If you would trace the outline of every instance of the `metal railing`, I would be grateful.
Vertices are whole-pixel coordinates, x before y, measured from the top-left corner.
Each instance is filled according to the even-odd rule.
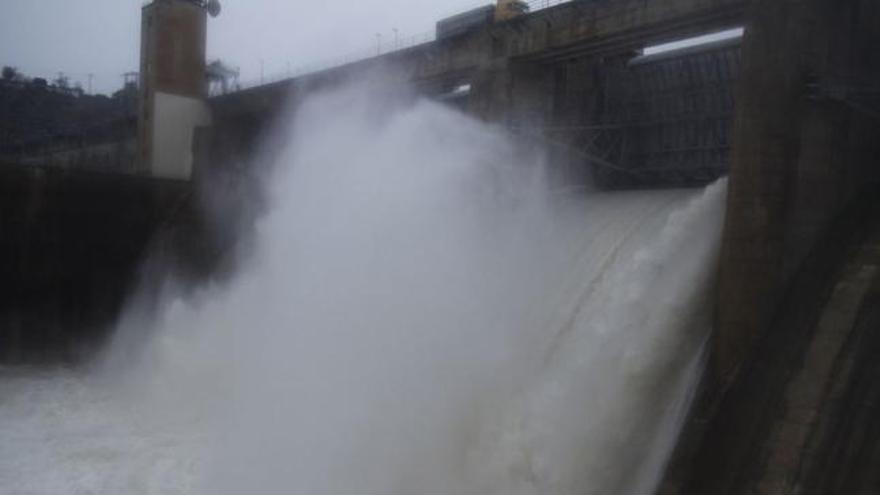
[[[331,59],[295,66],[285,71],[277,72],[265,77],[249,79],[239,83],[232,92],[274,83],[308,74],[330,69],[409,49],[419,45],[436,41],[436,34],[434,30],[389,40],[379,39],[373,47]],[[529,14],[562,4],[571,2],[573,0],[531,0],[525,2],[529,7]]]
[[[526,2],[528,4],[530,12],[534,12],[540,10],[552,7],[563,3],[567,3],[572,0],[531,0]]]

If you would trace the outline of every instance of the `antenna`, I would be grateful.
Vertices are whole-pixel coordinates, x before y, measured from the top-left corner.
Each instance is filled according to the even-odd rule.
[[[221,5],[219,0],[208,0],[206,7],[207,11],[211,17],[216,17],[220,14],[221,10]]]

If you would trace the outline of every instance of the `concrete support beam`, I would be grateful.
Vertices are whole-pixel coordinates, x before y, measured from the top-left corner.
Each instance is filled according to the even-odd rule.
[[[553,74],[539,66],[531,64],[515,63],[507,59],[501,59],[474,74],[473,83],[476,90],[469,109],[471,113],[491,122],[511,126],[540,128],[549,120],[552,110],[552,94]]]
[[[766,327],[778,302],[781,289],[786,206],[789,200],[789,183],[798,159],[801,115],[804,111],[803,93],[807,82],[807,68],[801,64],[801,56],[809,35],[809,21],[803,2],[780,2],[772,0],[759,0],[754,4],[743,46],[743,66],[737,102],[725,237],[722,255],[715,354],[720,373],[730,372],[742,358],[759,329]]]
[[[865,164],[876,154],[876,146],[865,137],[879,128],[844,105],[811,99],[810,88],[822,81],[844,78],[847,85],[874,78],[880,62],[876,47],[879,18],[876,2],[861,0],[842,2],[831,0],[756,0],[751,8],[743,50],[742,82],[738,90],[727,218],[722,256],[715,346],[715,369],[721,376],[732,374],[748,355],[753,344],[771,327],[777,307],[788,289],[788,284],[817,240],[825,235],[831,223],[869,178]],[[875,20],[865,23],[865,15]]]
[[[506,31],[511,33],[507,42],[511,56],[533,60],[557,60],[587,54],[638,49],[647,45],[666,42],[742,25],[748,0],[645,0],[579,1],[575,0],[496,27],[492,32],[497,35]]]

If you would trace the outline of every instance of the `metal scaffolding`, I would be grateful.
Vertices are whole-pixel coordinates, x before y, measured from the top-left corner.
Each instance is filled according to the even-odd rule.
[[[557,98],[557,111],[570,114],[563,118],[564,125],[546,129],[549,135],[563,135],[570,144],[592,157],[596,177],[607,186],[640,184],[691,185],[707,183],[725,174],[729,166],[730,138],[734,106],[734,88],[740,64],[739,43],[724,43],[696,51],[692,50],[655,56],[624,57],[605,61],[599,70],[593,69],[591,74],[578,74],[579,69],[576,64],[558,76]]]

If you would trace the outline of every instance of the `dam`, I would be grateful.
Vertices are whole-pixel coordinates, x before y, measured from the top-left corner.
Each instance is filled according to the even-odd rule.
[[[871,1],[667,0],[573,0],[566,2],[506,2],[439,23],[435,40],[270,84],[209,94],[204,44],[210,3],[186,0],[155,0],[143,7],[138,113],[93,134],[36,143],[5,143],[0,154],[0,194],[4,291],[0,313],[0,420],[0,483],[15,493],[238,493],[264,485],[267,491],[351,492],[732,494],[737,493],[873,493],[877,488],[876,381],[877,222],[880,8]]]

